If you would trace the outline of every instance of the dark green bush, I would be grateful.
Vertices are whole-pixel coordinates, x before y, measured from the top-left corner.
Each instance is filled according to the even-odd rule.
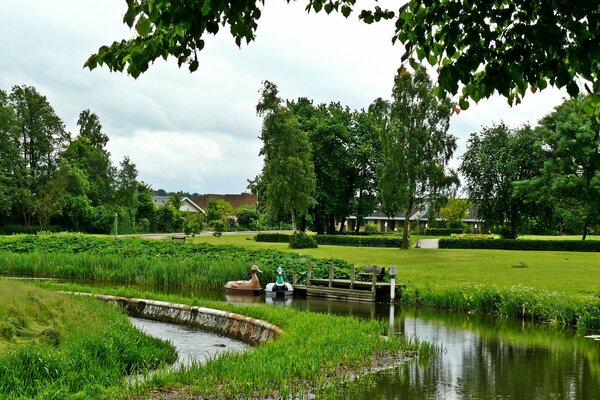
[[[289,243],[290,241],[291,235],[287,234],[275,233],[260,233],[254,236],[254,240],[258,242],[262,242],[283,243]]]
[[[289,247],[294,249],[313,248],[317,248],[318,246],[317,241],[312,237],[303,232],[296,232],[290,236],[289,243]]]
[[[600,252],[600,241],[564,240],[527,240],[505,239],[439,239],[439,248],[454,249],[488,249],[511,250],[555,251],[595,252]]]
[[[317,243],[323,245],[353,246],[358,247],[401,247],[402,243],[401,237],[397,236],[392,237],[388,236],[360,236],[338,235],[318,235],[316,238]]]

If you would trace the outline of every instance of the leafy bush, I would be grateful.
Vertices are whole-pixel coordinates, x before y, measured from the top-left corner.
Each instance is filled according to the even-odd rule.
[[[210,222],[211,227],[212,225],[213,231],[213,236],[218,237],[220,237],[225,230],[226,226],[224,221],[219,219],[218,220],[214,220]]]
[[[239,226],[246,229],[252,229],[255,222],[258,221],[258,214],[256,210],[252,209],[246,209],[242,209],[238,211],[236,215]]]
[[[527,240],[505,239],[461,239],[449,238],[449,239],[439,239],[439,248],[454,249],[487,249],[510,250],[556,251],[594,252],[600,252],[600,241],[564,240]]]
[[[313,248],[317,248],[318,246],[317,241],[312,237],[308,235],[304,232],[296,232],[290,236],[289,243],[289,247],[294,249]]]
[[[184,233],[187,235],[193,235],[201,233],[204,228],[203,216],[198,213],[187,213],[186,218],[184,225]]]
[[[365,233],[374,234],[379,233],[379,229],[377,225],[373,224],[366,224],[364,227],[364,231]]]
[[[317,243],[323,245],[353,246],[358,247],[401,247],[402,243],[402,239],[396,235],[392,236],[386,236],[382,235],[378,236],[360,236],[338,235],[318,235],[316,238]]]
[[[289,243],[290,241],[291,235],[289,234],[275,233],[260,233],[254,236],[254,240],[258,242],[284,243]]]
[[[466,231],[462,228],[429,228],[425,229],[425,235],[436,236],[450,236],[453,234],[461,234],[465,232]]]

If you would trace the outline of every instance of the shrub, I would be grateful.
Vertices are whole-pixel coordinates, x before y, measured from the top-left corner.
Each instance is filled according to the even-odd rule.
[[[386,236],[382,235],[376,236],[372,235],[368,236],[332,235],[318,235],[316,238],[317,243],[323,245],[353,246],[358,247],[401,247],[402,243],[401,237],[388,235]]]
[[[527,240],[505,239],[459,239],[452,238],[448,239],[439,239],[439,248],[454,249],[487,249],[510,250],[554,251],[596,252],[600,252],[600,241],[564,240]]]
[[[186,220],[184,224],[184,234],[189,235],[199,234],[204,228],[203,215],[199,215],[198,213],[189,213],[186,216]]]
[[[366,224],[364,227],[364,232],[367,233],[373,234],[374,233],[379,233],[379,229],[377,225],[371,224]]]
[[[294,249],[313,248],[317,248],[318,246],[317,241],[312,237],[303,232],[296,232],[290,236],[289,243],[289,247]]]
[[[213,236],[218,237],[220,237],[225,229],[226,226],[224,221],[219,219],[210,222],[210,224],[213,228]]]
[[[242,209],[237,212],[236,216],[238,225],[246,229],[252,229],[255,222],[258,221],[258,214],[256,210],[250,209]]]
[[[465,232],[463,228],[427,228],[424,233],[425,235],[436,236],[450,236],[453,234],[461,234]]]
[[[290,241],[291,235],[289,234],[273,233],[260,233],[254,236],[254,240],[258,242],[262,242],[283,243],[289,243]]]

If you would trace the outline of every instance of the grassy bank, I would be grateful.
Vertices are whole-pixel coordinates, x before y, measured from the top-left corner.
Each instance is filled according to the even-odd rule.
[[[317,249],[298,250],[303,256],[290,251],[285,243],[260,243],[244,239],[244,235],[205,239],[213,243],[247,244],[254,249],[228,246],[212,246],[206,243],[176,243],[135,239],[103,239],[69,235],[43,237],[22,236],[0,240],[0,250],[9,250],[25,254],[0,253],[0,273],[20,275],[27,274],[74,278],[82,278],[148,285],[167,285],[181,287],[221,287],[228,279],[246,279],[248,266],[255,262],[266,271],[261,277],[263,283],[274,281],[276,266],[283,265],[288,280],[292,273],[305,273],[307,260],[315,262],[314,277],[327,277],[327,260],[314,257],[340,258],[344,260],[336,262],[335,277],[340,278],[348,277],[348,263],[359,264],[396,265],[398,269],[398,280],[407,285],[402,301],[406,303],[479,312],[567,324],[577,322],[581,327],[590,328],[600,327],[600,321],[593,317],[594,310],[599,309],[600,281],[589,277],[600,275],[600,255],[595,253],[482,250],[453,250],[419,249],[403,250],[384,248],[359,248],[335,246],[321,246]],[[467,300],[478,293],[486,294],[475,305]],[[265,246],[263,250],[256,250],[257,245]]]
[[[220,309],[254,317],[276,324],[284,330],[284,334],[278,339],[256,347],[251,351],[239,354],[229,354],[213,360],[202,366],[194,366],[184,370],[157,375],[138,388],[131,388],[122,397],[141,395],[158,390],[182,390],[189,397],[199,396],[205,398],[278,398],[301,397],[307,393],[314,393],[319,397],[339,390],[337,382],[349,379],[353,374],[360,374],[366,368],[372,367],[388,356],[404,358],[427,353],[430,348],[425,344],[408,343],[401,337],[382,338],[382,334],[387,332],[387,325],[378,321],[366,321],[352,318],[306,312],[288,308],[267,306],[263,304],[239,305],[193,298],[163,295],[126,289],[87,287],[79,285],[62,285],[54,283],[43,283],[50,287],[78,291],[85,291],[131,297],[147,298]]]
[[[11,399],[94,398],[102,394],[119,392],[125,375],[149,370],[167,362],[173,362],[177,355],[171,345],[143,335],[131,325],[128,318],[117,307],[92,300],[56,293],[23,283],[0,279],[0,393],[0,398]]]

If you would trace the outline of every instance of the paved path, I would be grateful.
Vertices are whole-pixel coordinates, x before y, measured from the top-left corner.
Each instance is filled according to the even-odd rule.
[[[421,239],[423,240],[419,240],[419,247],[425,249],[437,249],[438,247],[438,239]]]

